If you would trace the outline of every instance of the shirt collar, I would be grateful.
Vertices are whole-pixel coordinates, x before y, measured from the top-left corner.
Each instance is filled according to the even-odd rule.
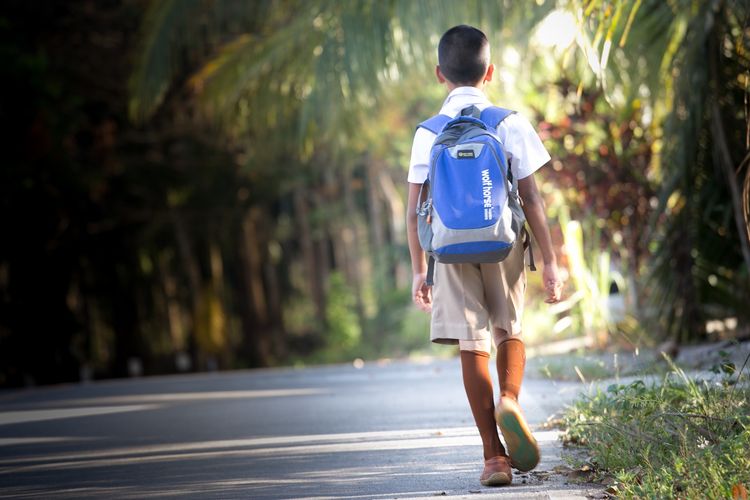
[[[450,116],[454,116],[463,108],[470,105],[477,105],[481,108],[491,104],[482,90],[475,87],[464,86],[458,87],[451,91],[445,100],[441,109],[441,114],[445,114]]]
[[[487,100],[486,96],[482,90],[478,88],[470,86],[461,86],[463,87],[458,87],[451,91],[445,100],[445,104],[451,101],[451,100],[460,96],[474,97],[479,98],[483,100]]]

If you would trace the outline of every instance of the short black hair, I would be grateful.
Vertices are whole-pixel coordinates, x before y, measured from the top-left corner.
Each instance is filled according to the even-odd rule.
[[[438,43],[438,61],[442,74],[452,83],[460,85],[473,85],[477,83],[484,77],[489,65],[489,41],[483,32],[476,28],[466,25],[458,25],[445,32]]]

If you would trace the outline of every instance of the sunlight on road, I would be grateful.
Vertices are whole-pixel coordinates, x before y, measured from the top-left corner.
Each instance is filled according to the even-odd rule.
[[[150,410],[160,407],[157,405],[131,405],[129,406],[111,406],[79,408],[64,408],[37,410],[0,412],[0,425],[23,423],[69,418],[137,411]]]
[[[445,493],[447,497],[480,488],[477,479],[481,471],[481,440],[473,423],[460,380],[455,377],[459,365],[455,359],[426,368],[406,363],[355,373],[348,367],[332,367],[316,370],[242,373],[227,377],[194,377],[176,380],[156,379],[25,392],[6,399],[0,410],[0,447],[0,495],[92,499],[105,498],[142,499],[169,496],[177,498],[329,498],[333,495],[351,498],[410,498]],[[532,425],[545,422],[552,411],[564,403],[563,387],[530,379],[522,402]],[[528,475],[513,493],[545,491],[554,482],[548,474],[560,461],[557,431],[535,432],[542,451],[541,476]]]
[[[36,410],[25,410],[0,412],[0,425],[23,423],[126,412],[134,411],[153,410],[161,407],[161,405],[148,403],[191,402],[199,401],[214,400],[248,399],[318,395],[330,393],[322,389],[307,388],[307,389],[248,390],[240,391],[217,391],[146,394],[83,398],[56,401],[48,403],[57,406],[94,405],[121,405],[119,406],[93,406],[77,408],[48,408]]]
[[[176,443],[161,445],[122,448],[80,453],[49,454],[43,457],[17,457],[0,459],[0,475],[27,471],[75,469],[169,461],[251,457],[289,458],[304,455],[439,448],[453,448],[465,446],[482,446],[475,427],[457,427],[442,430],[432,429],[385,431],[354,433],[270,437],[230,440],[222,440],[191,443]],[[555,441],[559,435],[557,431],[535,432],[538,442]]]
[[[160,403],[192,401],[238,399],[245,399],[298,396],[318,395],[330,392],[322,389],[308,388],[293,389],[255,390],[229,391],[216,391],[186,392],[155,394],[142,394],[86,398],[66,400],[59,402],[66,404],[122,404],[145,403]]]
[[[94,440],[98,438],[76,437],[20,437],[16,438],[0,438],[0,447],[5,446],[31,445],[35,445],[51,443],[60,443],[78,441]]]

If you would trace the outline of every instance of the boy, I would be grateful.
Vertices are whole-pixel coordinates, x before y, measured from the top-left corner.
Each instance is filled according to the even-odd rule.
[[[517,403],[525,364],[525,352],[521,334],[521,320],[526,283],[523,247],[520,241],[504,261],[494,264],[435,264],[434,288],[426,285],[426,260],[418,240],[416,211],[420,187],[428,175],[430,150],[436,134],[418,127],[413,143],[408,179],[409,185],[407,231],[413,274],[412,298],[418,308],[431,313],[431,341],[438,343],[459,345],[463,380],[470,407],[482,440],[485,462],[480,482],[487,486],[511,484],[511,466],[523,471],[532,470],[539,462],[539,450]],[[526,218],[543,256],[543,279],[548,303],[559,302],[562,288],[542,201],[532,174],[549,161],[550,157],[530,123],[516,112],[507,117],[496,129],[507,151],[513,175],[516,179]],[[481,89],[492,79],[494,67],[490,62],[490,48],[486,36],[476,28],[463,25],[449,29],[441,38],[438,48],[437,80],[450,91],[439,113],[456,117],[463,108],[473,105],[480,110],[491,105]],[[496,408],[488,363],[492,341],[496,347],[500,397]],[[498,425],[508,448],[507,452],[499,440]]]

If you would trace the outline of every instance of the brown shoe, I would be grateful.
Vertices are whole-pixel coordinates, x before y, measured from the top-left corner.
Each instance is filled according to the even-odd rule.
[[[481,484],[485,486],[496,486],[509,485],[512,480],[512,475],[511,468],[508,457],[504,456],[496,456],[485,461],[484,469],[480,479]]]
[[[540,453],[536,440],[528,426],[517,402],[510,398],[502,397],[496,408],[495,418],[505,441],[512,466],[525,473],[536,467],[540,459]]]

